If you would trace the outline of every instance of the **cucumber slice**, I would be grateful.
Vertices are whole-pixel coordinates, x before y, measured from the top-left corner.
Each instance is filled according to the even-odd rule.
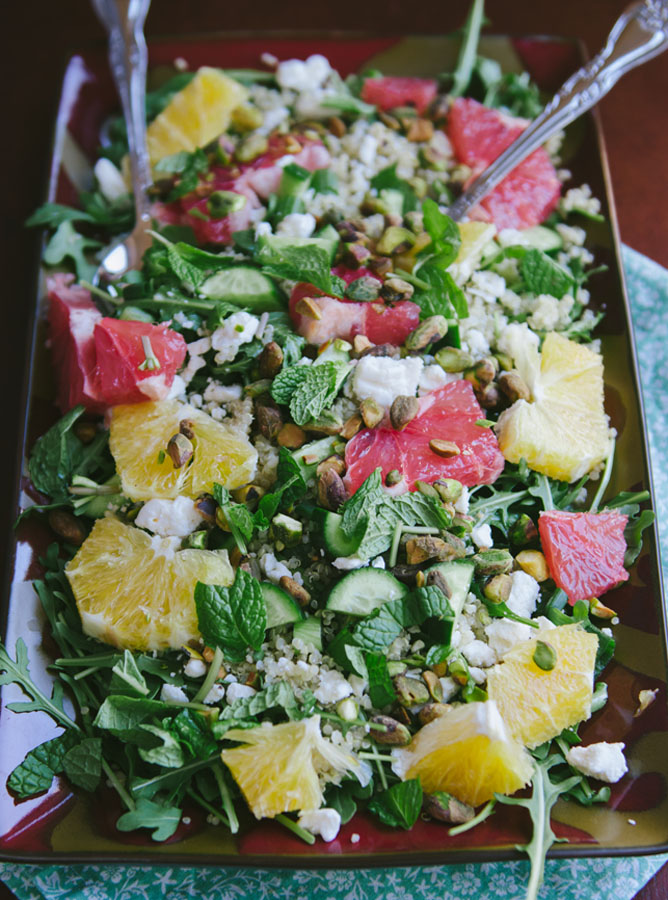
[[[282,257],[285,250],[290,248],[316,246],[322,248],[328,255],[330,262],[334,262],[334,257],[338,248],[339,240],[338,232],[335,240],[332,236],[304,238],[270,234],[260,236],[257,245],[257,258],[260,263],[271,263],[277,261],[277,257]]]
[[[271,628],[286,624],[298,622],[303,619],[302,610],[291,596],[281,588],[268,582],[261,582],[260,586],[265,603],[267,620],[267,628]]]
[[[346,557],[354,554],[360,543],[359,539],[348,537],[343,531],[341,527],[342,516],[333,512],[327,512],[324,518],[323,527],[323,538],[325,546],[329,553],[336,557]]]
[[[474,563],[463,560],[461,561],[450,561],[438,563],[426,570],[424,575],[428,578],[430,572],[438,572],[444,579],[448,589],[446,593],[454,614],[455,619],[460,615],[469,592],[474,572]]]
[[[322,641],[321,623],[320,619],[314,616],[310,616],[302,620],[295,622],[293,632],[293,638],[298,638],[306,644],[314,647],[321,652],[323,648]]]
[[[259,312],[284,309],[285,305],[276,286],[272,280],[253,267],[241,265],[224,269],[212,275],[203,283],[200,290],[206,297],[216,300],[223,300]]]
[[[545,252],[549,252],[561,249],[563,245],[563,241],[558,232],[545,226],[538,225],[522,230],[523,243]]]
[[[357,616],[365,616],[388,601],[403,598],[409,593],[408,588],[387,571],[371,567],[366,567],[349,572],[332,590],[327,601],[326,608],[333,611],[346,613]]]

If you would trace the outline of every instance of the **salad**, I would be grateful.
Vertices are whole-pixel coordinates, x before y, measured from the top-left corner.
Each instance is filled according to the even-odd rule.
[[[333,840],[361,808],[389,828],[411,829],[422,814],[443,824],[443,840],[478,825],[506,803],[526,806],[536,827],[527,849],[533,866],[527,896],[537,896],[546,853],[555,838],[544,816],[561,795],[584,805],[604,802],[627,769],[622,743],[582,744],[577,727],[607,703],[604,669],[614,655],[614,592],[640,551],[643,530],[652,520],[646,491],[607,497],[616,439],[603,406],[603,362],[596,339],[595,261],[586,246],[586,220],[599,217],[599,202],[559,164],[559,139],[533,153],[460,224],[446,216],[449,202],[516,137],[540,108],[540,94],[526,76],[506,75],[476,53],[482,6],[475,0],[455,72],[430,80],[370,71],[343,79],[323,56],[283,60],[264,55],[259,70],[182,70],[148,98],[154,238],[141,268],[116,283],[95,283],[94,253],[132,225],[123,125],[113,121],[95,168],[96,188],[77,209],[46,203],[28,223],[45,227],[51,349],[62,417],[34,445],[28,467],[38,501],[21,514],[46,517],[58,540],[48,549],[36,588],[59,653],[50,667],[58,687],[50,698],[32,681],[24,644],[0,649],[0,683],[15,682],[64,729],[61,735],[32,750],[7,781],[18,800],[47,791],[58,774],[88,792],[107,782],[119,797],[118,830],[148,829],[154,841],[168,841],[198,807],[211,823],[237,834],[253,818],[274,820],[308,843]],[[63,707],[63,688],[74,703],[74,718]],[[654,700],[649,690],[637,699],[641,711]]]

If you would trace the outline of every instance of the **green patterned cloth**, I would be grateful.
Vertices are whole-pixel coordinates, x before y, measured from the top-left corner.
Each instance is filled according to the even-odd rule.
[[[379,869],[312,871],[231,868],[111,865],[48,866],[0,864],[0,876],[20,900],[146,900],[198,898],[202,900],[377,900],[460,900],[465,897],[493,897],[497,900],[520,900],[524,895],[529,869],[528,862],[515,862]],[[623,259],[632,306],[652,454],[668,443],[668,377],[664,366],[668,342],[668,271],[636,252],[624,247]],[[549,860],[540,900],[587,900],[602,897],[630,900],[667,860],[668,855],[644,857],[576,860]],[[654,466],[655,503],[660,522],[666,522],[668,514],[668,477],[661,465]],[[665,538],[660,543],[664,565],[668,565],[668,545]]]

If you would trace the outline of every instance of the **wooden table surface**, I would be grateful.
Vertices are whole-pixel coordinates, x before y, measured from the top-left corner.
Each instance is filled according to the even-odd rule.
[[[9,534],[15,470],[14,447],[20,419],[19,383],[26,351],[29,311],[33,303],[38,240],[22,228],[26,218],[44,199],[52,130],[64,59],[72,52],[105,38],[86,0],[9,3],[3,11],[5,39],[0,61],[4,91],[2,157],[3,197],[2,234],[5,323],[0,331],[0,354],[3,376],[3,431],[0,443],[4,476],[0,488],[3,534]],[[668,87],[668,52],[624,77],[600,105],[622,241],[668,267],[668,109],[665,101]],[[466,14],[468,0],[418,4],[399,0],[337,0],[336,4],[301,0],[236,4],[201,0],[155,0],[147,21],[147,36],[248,29],[356,29],[383,35],[410,33],[447,33],[460,26]],[[592,54],[602,46],[611,24],[627,3],[619,0],[563,0],[555,5],[534,0],[487,0],[486,13],[495,31],[513,34],[558,34],[581,37]],[[668,869],[666,865],[637,896],[637,900],[664,900],[668,895]],[[0,883],[0,900],[14,896]]]

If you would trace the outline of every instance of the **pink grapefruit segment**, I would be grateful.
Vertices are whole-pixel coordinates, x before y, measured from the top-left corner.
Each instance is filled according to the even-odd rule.
[[[499,230],[506,228],[522,229],[540,224],[555,207],[559,199],[561,187],[556,171],[544,149],[540,147],[511,172],[470,214],[471,218],[493,222]],[[527,126],[526,120],[513,118],[468,98],[457,98],[451,107],[447,128],[457,159],[473,169],[473,179],[502,153]]]
[[[463,380],[448,384],[420,399],[420,412],[400,433],[386,426],[362,430],[347,443],[345,454],[347,470],[344,480],[349,493],[353,493],[379,465],[382,469],[383,480],[389,471],[397,469],[403,474],[406,489],[415,491],[415,481],[420,480],[430,483],[440,478],[455,478],[467,486],[493,483],[503,470],[504,460],[492,430],[475,424],[483,415],[469,382]],[[432,451],[428,445],[433,438],[454,442],[460,450],[459,456],[443,458]]]
[[[626,545],[624,530],[628,520],[627,516],[613,510],[596,513],[551,510],[540,513],[539,524],[540,538],[551,576],[557,585],[566,593],[571,604],[577,601],[598,597],[620,582],[629,579],[629,574],[623,564]]]
[[[418,114],[422,116],[437,95],[437,84],[435,80],[414,77],[384,76],[385,77],[367,78],[364,82],[361,93],[362,100],[373,105],[384,111],[403,106],[414,106]]]

